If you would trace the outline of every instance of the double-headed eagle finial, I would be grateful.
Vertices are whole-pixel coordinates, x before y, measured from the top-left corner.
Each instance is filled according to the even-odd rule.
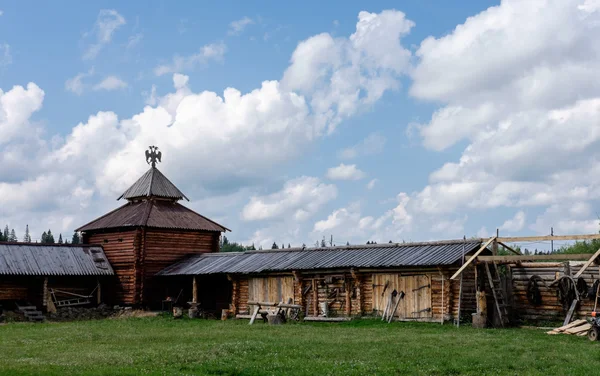
[[[159,150],[158,152],[158,147],[154,146],[149,146],[149,150],[146,150],[145,154],[147,163],[152,165],[152,167],[156,167],[156,161],[161,162],[161,158],[162,154]]]

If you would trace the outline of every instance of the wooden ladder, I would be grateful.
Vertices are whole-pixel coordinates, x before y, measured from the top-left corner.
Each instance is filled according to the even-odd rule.
[[[489,284],[494,298],[496,310],[499,316],[499,320],[503,328],[508,319],[508,306],[507,301],[504,290],[500,285],[501,283],[498,267],[496,262],[493,262],[494,269],[496,278],[493,277],[488,262],[485,262],[485,266]]]

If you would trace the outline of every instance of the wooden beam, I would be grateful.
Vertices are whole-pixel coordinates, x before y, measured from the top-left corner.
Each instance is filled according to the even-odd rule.
[[[498,237],[497,240],[499,242],[506,243],[513,242],[511,243],[526,242],[544,241],[559,240],[587,240],[600,239],[600,233],[598,234],[576,235],[558,235],[550,236],[552,235],[542,236],[518,237]]]
[[[521,255],[522,254],[506,244],[502,242],[498,242],[500,241],[497,242],[503,246],[503,247],[507,249],[513,253],[517,255]]]
[[[97,293],[96,299],[97,297],[97,305],[100,305],[102,302],[101,288],[102,286],[100,282],[98,280],[97,285],[97,289],[96,293]]]
[[[548,255],[513,255],[491,256],[478,256],[476,262],[489,262],[512,263],[516,263],[524,261],[541,261],[564,260],[578,261],[583,260],[588,260],[591,256],[588,254],[552,254]]]
[[[475,260],[480,253],[491,243],[496,239],[498,238],[494,237],[491,237],[487,242],[482,245],[480,249],[471,256],[467,262],[463,264],[459,270],[449,279],[453,280],[454,279],[463,272],[463,271],[471,262]]]
[[[197,276],[194,276],[193,279],[193,288],[192,295],[193,293],[192,299],[192,303],[198,303],[198,289]]]
[[[595,252],[583,266],[574,277],[576,279],[580,277],[580,276],[592,263],[600,254],[600,249],[597,249],[599,250]]]

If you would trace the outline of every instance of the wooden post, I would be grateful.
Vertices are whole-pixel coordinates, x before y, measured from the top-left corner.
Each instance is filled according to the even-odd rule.
[[[100,282],[98,280],[97,285],[97,305],[100,305],[102,303],[101,290],[102,287]]]
[[[317,282],[316,278],[313,278],[312,282],[313,298],[313,314],[316,318],[318,315],[318,289]]]
[[[306,301],[303,292],[304,285],[302,275],[299,271],[291,271],[294,278],[295,287],[294,290],[295,291],[294,296],[294,303],[301,306],[304,311],[306,308]],[[305,310],[305,316],[307,316],[307,312]]]
[[[43,281],[43,300],[42,304],[45,308],[47,306],[48,296],[48,277],[45,277]]]
[[[358,274],[356,270],[353,267],[351,270],[351,274],[354,281],[354,283],[356,287],[356,297],[357,307],[356,314],[359,316],[363,315],[362,314],[363,301],[362,286],[362,276]]]
[[[495,256],[499,255],[498,254],[498,243],[497,239],[499,234],[499,230],[497,228],[497,232],[496,237],[493,242],[492,245],[492,254]]]
[[[351,302],[352,286],[352,282],[350,278],[348,278],[345,283],[346,287],[346,291],[345,302],[346,306],[345,308],[346,312],[346,316],[350,317],[351,315]]]
[[[193,276],[193,284],[192,299],[192,303],[198,303],[198,291],[197,276]]]
[[[239,283],[238,279],[229,274],[227,274],[227,279],[231,282],[232,286],[232,293],[230,307],[230,311],[234,317],[238,312],[238,308],[237,310],[239,298]]]

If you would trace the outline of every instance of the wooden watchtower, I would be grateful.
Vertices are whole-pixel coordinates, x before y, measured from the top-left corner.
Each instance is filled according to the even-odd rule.
[[[102,245],[107,258],[114,270],[116,277],[115,285],[106,292],[109,301],[119,304],[157,306],[165,297],[165,291],[160,284],[160,280],[153,278],[157,272],[191,254],[218,252],[220,235],[229,229],[181,205],[178,201],[188,198],[155,166],[161,155],[154,146],[146,154],[147,162],[152,164],[149,170],[144,174],[118,198],[128,200],[124,205],[82,226],[75,231],[83,232],[83,243]]]

